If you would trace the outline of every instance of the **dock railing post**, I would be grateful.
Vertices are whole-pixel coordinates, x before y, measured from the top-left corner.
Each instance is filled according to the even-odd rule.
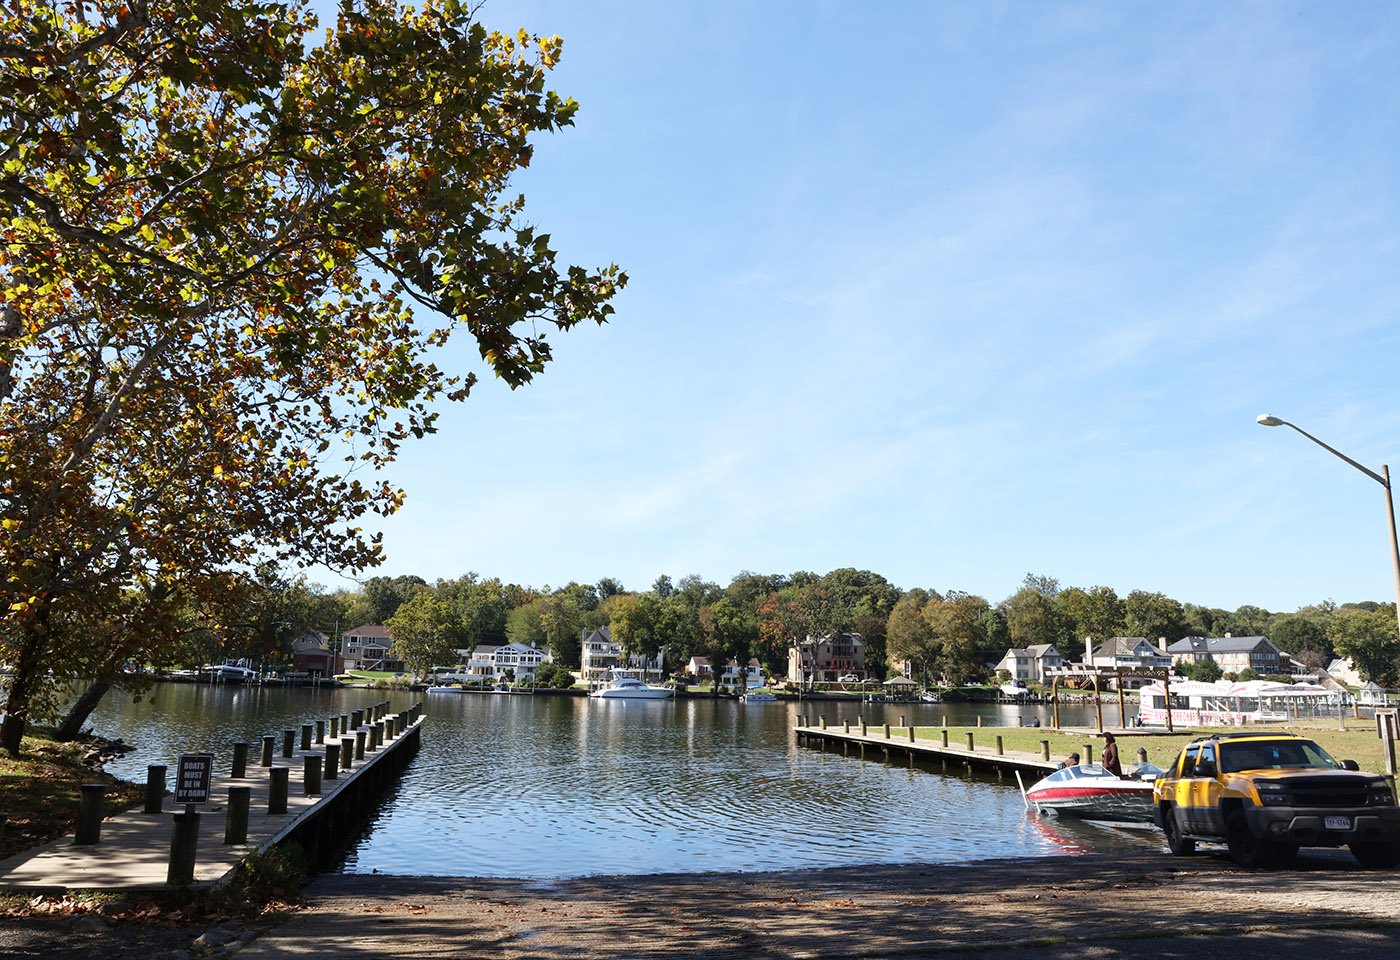
[[[362,709],[357,709],[352,712],[351,718],[351,724],[352,728],[358,728],[364,725],[364,721],[365,711]]]
[[[281,815],[287,812],[288,800],[289,770],[288,766],[274,766],[269,769],[269,789],[267,811],[267,815]]]
[[[165,792],[167,767],[163,765],[148,765],[143,813],[161,813],[163,809],[163,801]]]
[[[275,748],[276,737],[270,735],[262,737],[261,749],[260,766],[266,768],[272,765]]]
[[[352,769],[352,761],[354,753],[355,741],[354,737],[346,736],[340,737],[340,761],[341,769],[347,771]]]
[[[282,758],[291,758],[294,753],[296,730],[283,730]]]
[[[995,738],[996,753],[999,755],[1004,755],[1003,743],[1003,739],[1002,735],[997,735]]]
[[[891,738],[891,726],[888,722],[883,725],[884,737],[887,740]]]
[[[969,752],[975,752],[974,737],[974,732],[969,730],[966,733],[967,748]]]
[[[300,749],[304,751],[310,750],[312,743],[312,731],[313,729],[311,724],[301,724]]]
[[[104,809],[104,798],[108,788],[106,784],[81,784],[80,806],[74,845],[93,845],[99,843]]]
[[[945,728],[941,730],[941,746],[946,749],[949,745],[949,731]]]
[[[248,742],[235,742],[233,746],[233,756],[230,777],[234,779],[246,779],[246,770],[249,747]]]
[[[245,843],[247,839],[251,787],[244,785],[229,787],[224,839],[225,846]]]
[[[367,731],[364,729],[357,729],[355,732],[355,760],[364,760]]]
[[[198,839],[199,826],[201,814],[192,810],[173,814],[170,852],[166,884],[172,885],[186,885],[193,882]]]
[[[329,725],[328,736],[331,738],[337,738],[339,734],[339,716],[337,715],[329,718]]]
[[[337,742],[325,744],[325,753],[324,780],[338,780],[340,765],[340,746]]]
[[[915,728],[911,723],[908,728],[908,738],[910,743],[915,742]]]
[[[324,720],[314,720],[315,732],[315,745],[323,745],[325,741],[325,735],[326,725]]]
[[[321,771],[324,760],[320,755],[308,754],[303,756],[304,766],[304,796],[318,796],[321,792]]]
[[[1094,743],[1085,743],[1083,746],[1083,752],[1084,761],[1086,764],[1090,764],[1094,763],[1093,756]]]
[[[1050,760],[1050,750],[1049,741],[1043,738],[1040,742],[1042,759],[1047,762]]]

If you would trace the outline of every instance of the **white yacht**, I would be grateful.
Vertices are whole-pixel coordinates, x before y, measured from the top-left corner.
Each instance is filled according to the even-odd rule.
[[[671,687],[649,685],[641,680],[614,671],[613,679],[608,685],[590,693],[590,697],[608,699],[663,699],[672,697],[675,689]]]

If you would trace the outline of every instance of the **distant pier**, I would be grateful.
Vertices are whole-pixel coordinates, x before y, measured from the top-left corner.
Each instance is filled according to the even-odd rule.
[[[913,726],[872,725],[861,722],[844,721],[838,726],[827,725],[826,719],[799,716],[795,729],[796,743],[822,749],[837,748],[847,755],[856,752],[863,758],[875,753],[892,762],[897,757],[906,757],[911,764],[916,760],[934,761],[967,769],[993,772],[999,775],[1022,773],[1038,779],[1058,768],[1057,763],[1050,761],[1048,745],[1044,745],[1040,756],[1020,751],[1005,751],[1001,745],[1001,737],[990,727],[985,733],[968,731],[959,740],[950,742],[949,730],[940,730],[938,738],[917,737]],[[975,738],[981,733],[981,742]]]

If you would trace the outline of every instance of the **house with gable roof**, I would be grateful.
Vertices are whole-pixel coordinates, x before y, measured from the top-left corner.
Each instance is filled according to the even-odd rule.
[[[1013,679],[1043,681],[1049,677],[1049,671],[1064,666],[1064,658],[1052,644],[1036,644],[1023,648],[1009,648],[994,668],[999,671],[1005,670]]]
[[[1228,633],[1221,637],[1187,637],[1169,645],[1166,649],[1174,664],[1214,661],[1223,672],[1236,673],[1248,668],[1261,676],[1283,672],[1283,655],[1279,649],[1265,636],[1234,637]]]
[[[387,628],[382,625],[362,625],[342,634],[341,656],[344,670],[398,672],[404,669],[403,661],[392,654],[392,643]]]
[[[1112,637],[1097,643],[1091,638],[1086,637],[1083,661],[1089,667],[1108,669],[1169,669],[1172,665],[1172,658],[1143,637]],[[1135,689],[1153,681],[1147,677],[1122,677],[1123,689]]]

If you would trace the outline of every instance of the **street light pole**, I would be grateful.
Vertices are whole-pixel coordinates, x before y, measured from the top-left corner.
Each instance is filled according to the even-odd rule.
[[[1390,538],[1397,603],[1397,629],[1400,630],[1400,538],[1397,538],[1397,531],[1392,492],[1392,486],[1387,465],[1382,465],[1379,474],[1371,470],[1300,428],[1294,424],[1268,414],[1261,414],[1257,419],[1258,424],[1271,427],[1287,426],[1352,466],[1380,484],[1384,491],[1386,517]]]

